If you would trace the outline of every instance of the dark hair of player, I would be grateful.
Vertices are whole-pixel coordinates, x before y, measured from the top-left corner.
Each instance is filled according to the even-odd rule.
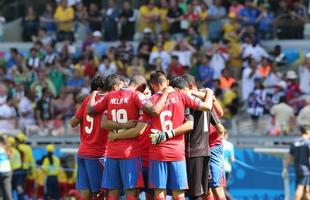
[[[163,82],[167,80],[166,75],[163,71],[158,70],[156,71],[151,73],[150,80],[151,83],[154,84],[162,84]]]
[[[99,89],[104,90],[104,83],[105,79],[104,76],[100,75],[96,75],[98,76],[95,76],[92,80],[90,85],[91,91],[92,92]]]
[[[177,77],[173,77],[170,81],[170,86],[175,87],[173,88],[183,89],[188,88],[189,84],[188,86],[188,82],[184,76],[175,76]]]
[[[107,76],[104,82],[104,85],[105,91],[111,91],[113,88],[113,86],[118,86],[120,85],[122,80],[120,75],[116,74],[112,74],[108,76]]]
[[[307,131],[310,129],[310,125],[301,125],[299,128],[302,135],[307,134]]]
[[[197,86],[196,80],[195,77],[187,73],[182,76],[187,80],[188,84],[190,84],[196,86]]]

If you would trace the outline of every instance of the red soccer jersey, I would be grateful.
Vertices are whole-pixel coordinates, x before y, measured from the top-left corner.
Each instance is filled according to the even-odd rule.
[[[183,124],[185,120],[185,108],[188,107],[194,109],[198,109],[202,100],[192,97],[182,92],[174,92],[168,95],[165,106],[158,117],[152,117],[151,124],[151,128],[163,131],[174,129]],[[180,161],[185,159],[185,149],[184,134],[176,136],[168,140],[157,145],[151,145],[149,148],[149,160],[166,161]],[[152,96],[150,100],[153,103],[157,101],[161,94],[157,93]]]
[[[210,124],[210,131],[209,140],[209,144],[210,148],[211,148],[217,145],[222,144],[222,138],[217,132],[217,131],[214,126]]]
[[[101,119],[102,115],[102,112],[99,113],[91,116],[86,114],[88,113],[87,105],[90,99],[90,96],[87,96],[82,103],[80,107],[76,112],[75,115],[80,121],[80,145],[78,150],[78,154],[79,156],[90,157],[101,157],[106,155],[107,134],[107,130],[103,129],[100,128]],[[105,96],[103,95],[97,95],[95,100],[100,100]]]
[[[109,120],[112,120],[119,123],[125,123],[131,120],[141,120],[142,116],[142,112],[139,111],[147,101],[145,97],[142,93],[136,91],[125,89],[121,89],[123,90],[113,91],[107,94],[102,100],[97,102],[93,107],[96,112],[101,112],[107,109],[107,115]],[[107,157],[114,158],[125,159],[139,157],[141,152],[140,151],[139,143],[137,138],[132,138],[126,139],[112,141],[107,143]]]
[[[148,124],[147,128],[145,130],[139,137],[139,145],[141,149],[141,153],[142,165],[143,167],[147,167],[148,166],[149,154],[149,147],[151,146],[151,142],[149,136],[149,135],[151,128],[151,124]],[[145,113],[143,115],[143,121],[150,122],[151,120],[151,116]]]

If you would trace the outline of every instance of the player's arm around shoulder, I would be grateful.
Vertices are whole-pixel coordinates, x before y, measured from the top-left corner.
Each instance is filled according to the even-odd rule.
[[[101,128],[103,128],[111,131],[114,130],[129,129],[135,127],[137,123],[136,121],[129,121],[125,123],[119,123],[112,121],[114,120],[109,120],[106,114],[103,114],[101,120]]]
[[[146,128],[147,127],[147,123],[146,122],[138,121],[135,127],[122,131],[117,133],[113,132],[110,131],[108,137],[108,141],[111,141],[125,139],[135,138],[142,134]]]
[[[170,93],[175,92],[175,89],[169,86],[164,89],[162,94],[160,98],[153,104],[149,101],[146,103],[144,105],[142,109],[147,113],[148,113],[152,116],[155,117],[159,115],[163,109],[165,105],[167,99]]]
[[[80,119],[78,118],[74,115],[71,119],[70,122],[71,127],[73,128],[77,127],[80,123]]]
[[[211,111],[213,107],[213,96],[214,94],[212,90],[207,88],[206,91],[205,98],[204,96],[204,101],[202,101],[198,109],[202,111]]]

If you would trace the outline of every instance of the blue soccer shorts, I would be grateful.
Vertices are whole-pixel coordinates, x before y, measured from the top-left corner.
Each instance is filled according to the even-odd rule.
[[[143,176],[142,171],[142,163],[140,158],[124,159],[119,159],[107,158],[103,175],[102,182],[102,188],[107,189],[113,189],[122,190],[137,188],[143,188],[144,186]]]
[[[76,188],[79,190],[89,190],[94,193],[100,192],[101,188],[102,175],[104,170],[105,164],[105,158],[84,158],[78,157],[77,160],[77,165],[78,163],[77,170],[77,177]]]
[[[209,187],[212,188],[224,186],[226,186],[225,172],[224,165],[223,149],[222,145],[217,145],[211,148],[210,164],[209,177]]]
[[[185,160],[181,161],[158,161],[150,160],[149,163],[149,188],[161,189],[178,190],[183,190],[188,189],[187,175],[186,166],[186,162]]]

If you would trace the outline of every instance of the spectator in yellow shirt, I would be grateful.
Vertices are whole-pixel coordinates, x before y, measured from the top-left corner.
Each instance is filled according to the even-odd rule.
[[[12,189],[16,191],[18,199],[22,199],[24,195],[23,183],[24,179],[22,174],[20,174],[24,172],[21,170],[22,164],[21,153],[17,150],[16,145],[16,141],[14,137],[8,137],[7,139],[9,155],[10,155],[10,161],[11,167],[13,171],[12,182]]]
[[[58,31],[57,33],[57,37],[58,41],[62,41],[67,40],[74,41],[73,26],[74,13],[74,9],[70,6],[68,6],[67,1],[68,0],[61,0],[55,11],[54,18],[57,24]]]
[[[47,176],[46,180],[45,191],[45,196],[48,200],[49,198],[54,199],[59,199],[59,188],[58,177],[60,166],[60,159],[55,155],[54,154],[55,150],[55,146],[51,144],[50,144],[46,146],[47,154],[43,159],[42,163],[42,167],[41,165],[43,171],[46,175]]]
[[[25,134],[21,132],[16,135],[17,143],[17,148],[21,154],[22,161],[22,165],[21,172],[22,170],[21,177],[23,185],[24,183],[25,194],[32,198],[33,194],[34,182],[36,175],[35,166],[35,162],[31,146],[27,144],[26,143],[27,138]]]
[[[169,31],[169,23],[167,19],[167,15],[169,7],[168,1],[166,0],[161,0],[160,3],[159,13],[160,17],[160,31]]]
[[[145,28],[150,28],[154,33],[156,30],[156,24],[158,21],[160,17],[160,13],[158,8],[155,5],[155,1],[153,0],[149,0],[147,4],[148,5],[142,5],[139,10],[140,18],[140,32],[143,32]]]

